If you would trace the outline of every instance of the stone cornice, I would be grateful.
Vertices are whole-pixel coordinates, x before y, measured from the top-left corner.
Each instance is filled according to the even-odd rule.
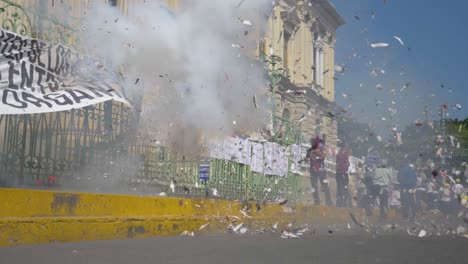
[[[282,0],[281,5],[284,10],[280,14],[285,30],[291,34],[303,23],[309,27],[313,33],[317,33],[321,35],[323,40],[333,48],[336,42],[335,33],[337,28],[345,23],[342,17],[337,12],[333,5],[327,0]]]
[[[324,31],[335,32],[337,28],[346,23],[345,22],[344,19],[340,16],[333,5],[327,0],[308,0],[305,5],[308,9],[311,15],[317,18],[320,23],[325,29]]]
[[[300,20],[298,15],[297,12],[294,12],[282,11],[280,14],[283,21],[284,26],[285,30],[291,34],[292,34],[299,25],[300,24]]]

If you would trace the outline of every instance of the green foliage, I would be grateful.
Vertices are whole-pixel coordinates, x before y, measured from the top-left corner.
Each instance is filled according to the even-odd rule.
[[[442,143],[437,141],[437,137],[443,137],[443,130],[440,121],[434,121],[432,127],[426,124],[420,127],[412,125],[407,126],[403,132],[403,144],[400,148],[401,153],[407,154],[410,159],[418,158],[423,161],[430,159],[436,162],[439,167],[442,163],[442,161],[436,154],[438,150],[445,147],[447,150],[448,156],[444,167],[448,168],[462,169],[462,162],[468,162],[468,119],[462,120],[449,120],[451,119],[445,121],[445,145]]]
[[[447,135],[455,137],[454,147],[451,143],[450,138],[448,142],[449,149],[452,153],[451,159],[449,161],[451,165],[455,168],[461,168],[461,164],[464,162],[468,162],[468,118],[463,120],[448,120],[446,123],[446,130]],[[457,147],[459,142],[459,148]]]

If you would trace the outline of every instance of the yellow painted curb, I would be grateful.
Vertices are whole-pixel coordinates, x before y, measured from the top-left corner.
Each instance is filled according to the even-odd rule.
[[[226,231],[229,224],[236,224],[243,223],[253,228],[258,228],[266,227],[278,222],[280,227],[292,222],[298,223],[329,224],[344,224],[350,222],[349,209],[345,209],[317,206],[282,206],[274,204],[260,204],[221,200],[114,195],[9,189],[0,189],[0,246],[8,246],[46,243],[112,239],[135,238],[158,236],[176,235],[185,231],[198,233],[203,232],[219,232]],[[353,208],[352,212],[359,217],[363,215],[363,210]],[[198,229],[209,223],[202,231]]]

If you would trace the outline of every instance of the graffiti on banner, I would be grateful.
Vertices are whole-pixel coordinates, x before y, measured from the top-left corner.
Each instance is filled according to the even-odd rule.
[[[129,104],[124,95],[120,90],[122,86],[117,78],[94,61],[79,54],[71,49],[59,44],[54,45],[47,42],[18,35],[0,28],[0,114],[27,114],[64,111],[88,106],[107,101],[114,100]]]

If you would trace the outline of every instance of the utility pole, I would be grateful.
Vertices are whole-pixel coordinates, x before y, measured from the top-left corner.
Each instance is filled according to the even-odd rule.
[[[440,108],[440,126],[442,130],[442,164],[445,165],[446,152],[446,138],[445,119],[445,110],[449,107],[445,104],[442,104]]]
[[[427,125],[429,121],[429,113],[427,105],[424,106],[425,121],[425,125]]]

